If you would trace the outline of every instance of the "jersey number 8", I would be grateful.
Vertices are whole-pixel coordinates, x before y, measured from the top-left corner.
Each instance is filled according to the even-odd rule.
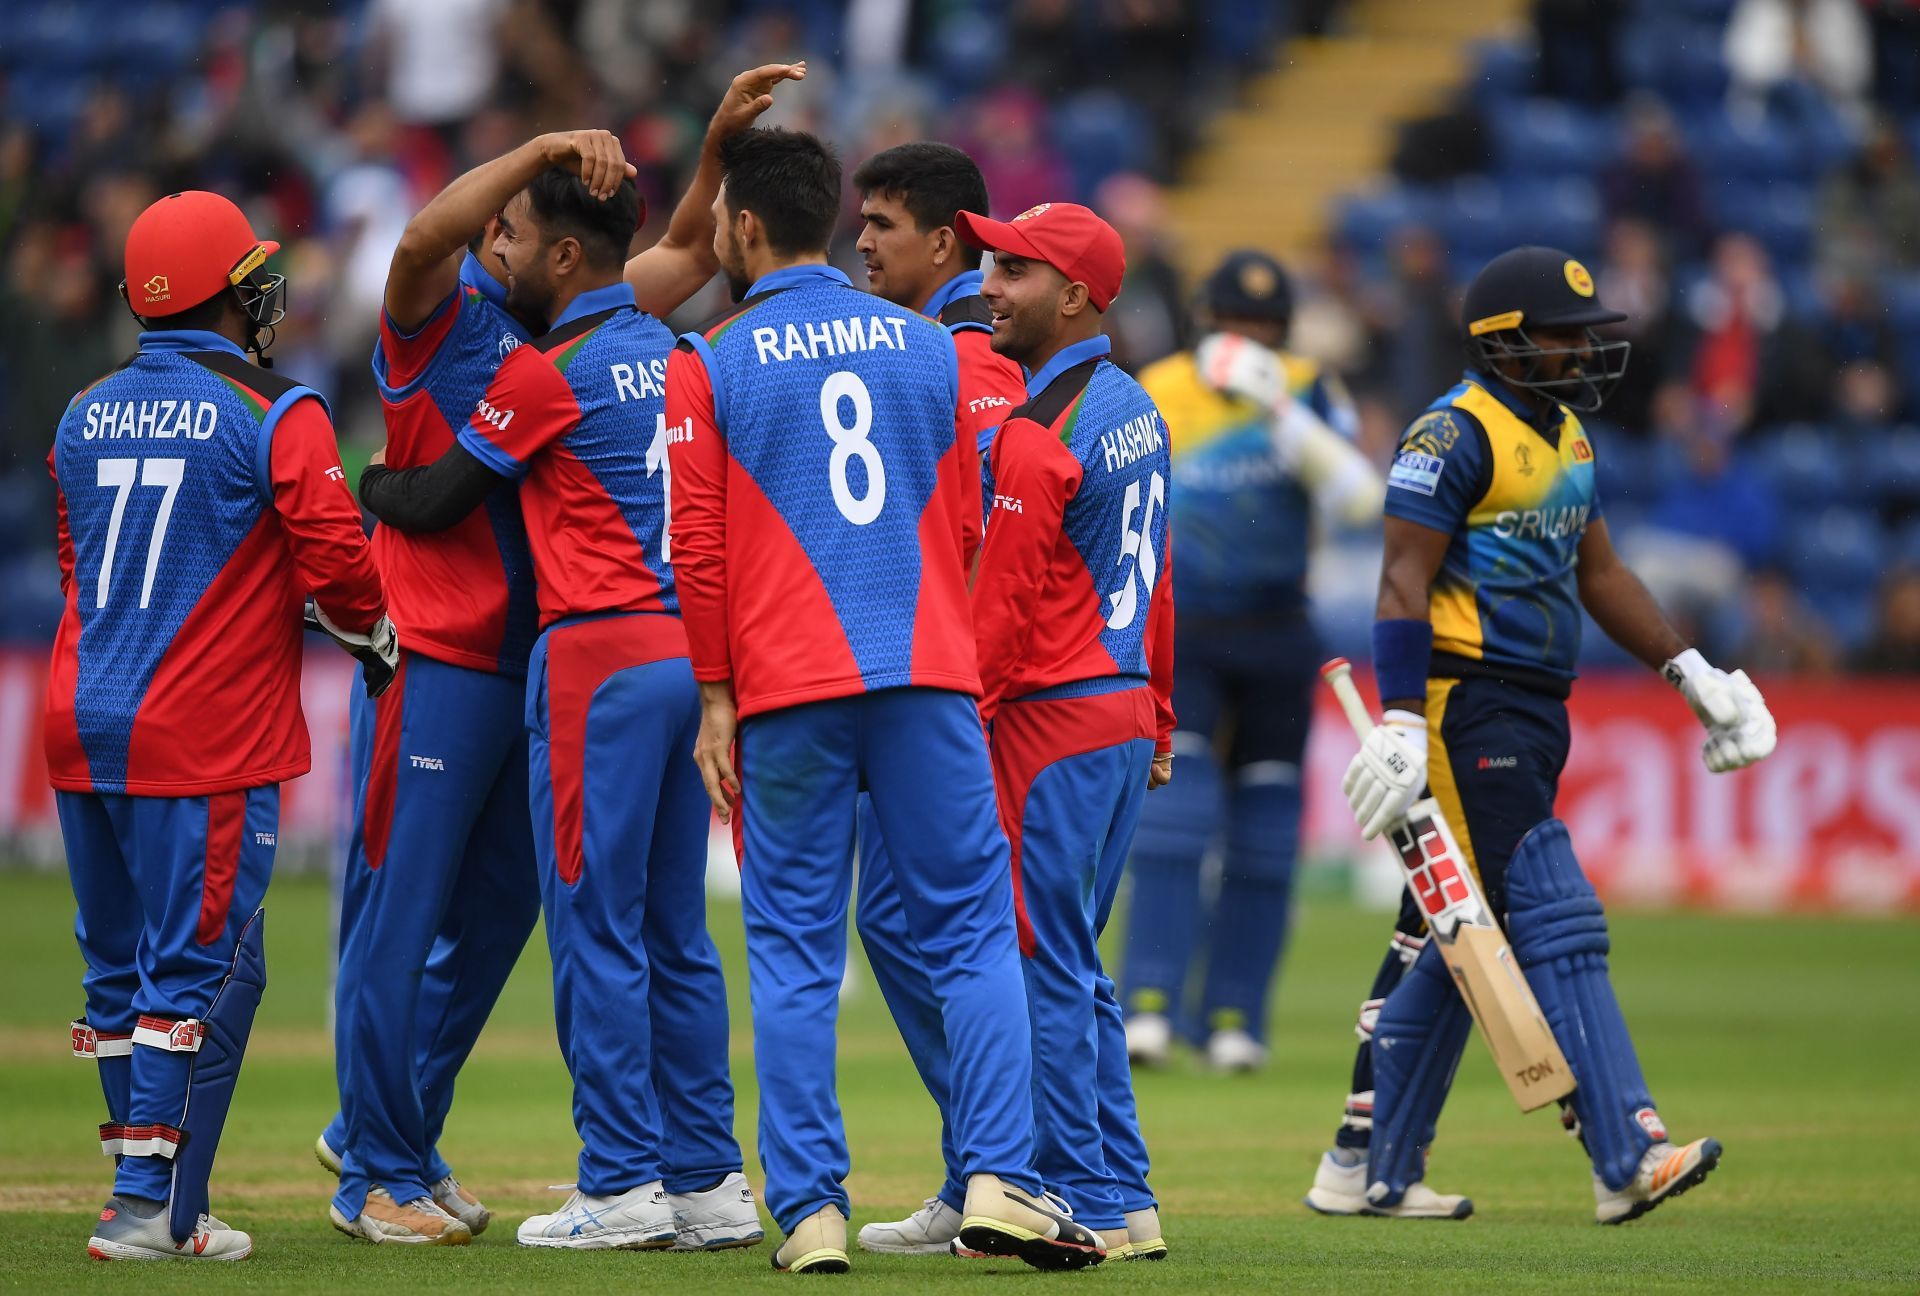
[[[877,520],[885,504],[886,476],[881,456],[869,437],[872,429],[873,408],[869,390],[859,376],[849,371],[837,371],[824,382],[820,395],[819,406],[824,427],[834,446],[829,462],[829,480],[834,502],[844,517],[859,527]],[[848,478],[848,461],[858,457],[866,476],[866,494],[855,496]],[[852,404],[853,416],[851,426],[841,419],[842,401]]]

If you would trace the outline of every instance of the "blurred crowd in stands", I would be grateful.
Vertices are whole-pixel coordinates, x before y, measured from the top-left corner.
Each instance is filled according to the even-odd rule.
[[[806,89],[783,97],[770,120],[826,133],[849,162],[912,137],[948,138],[979,158],[1000,217],[1063,195],[1094,203],[1127,238],[1130,275],[1110,326],[1126,363],[1141,365],[1188,342],[1187,301],[1162,191],[1210,117],[1288,36],[1351,22],[1340,0],[203,0],[8,0],[10,34],[0,54],[0,583],[0,640],[44,640],[56,619],[45,446],[69,394],[130,351],[135,329],[115,291],[126,225],[154,196],[183,187],[215,187],[240,199],[264,233],[284,241],[291,311],[274,350],[279,368],[331,394],[351,470],[383,440],[367,362],[389,254],[409,214],[457,172],[543,129],[602,123],[617,129],[638,169],[652,238],[672,207],[714,102],[736,69],[807,56]],[[1597,430],[1606,512],[1618,540],[1711,652],[1757,670],[1920,669],[1920,0],[1534,0],[1532,36],[1482,47],[1476,74],[1445,113],[1408,125],[1380,187],[1339,203],[1325,255],[1300,266],[1295,345],[1345,373],[1360,403],[1366,447],[1384,462],[1401,425],[1458,377],[1460,288],[1489,256],[1519,241],[1555,242],[1591,262],[1606,300],[1632,313],[1633,366]],[[1344,646],[1371,615],[1371,576],[1338,582],[1331,637]],[[681,313],[684,324],[720,309],[716,287]],[[850,204],[840,259],[859,277]],[[1594,664],[1617,663],[1592,634]]]

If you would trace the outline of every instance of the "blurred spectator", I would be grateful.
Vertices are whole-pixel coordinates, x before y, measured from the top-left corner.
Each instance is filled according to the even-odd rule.
[[[1407,226],[1396,235],[1389,282],[1374,296],[1369,314],[1375,337],[1370,347],[1378,372],[1374,375],[1399,416],[1407,419],[1457,382],[1465,362],[1456,301],[1445,246],[1437,233],[1423,226]]]
[[[412,211],[419,205],[394,160],[396,122],[386,104],[374,101],[359,109],[347,127],[355,157],[327,183],[322,202],[339,265],[332,327],[344,350],[353,338],[365,335],[368,322],[378,320],[391,259]]]
[[[1822,368],[1819,341],[1787,316],[1786,299],[1763,246],[1746,234],[1723,235],[1714,246],[1709,277],[1692,288],[1686,302],[1690,331],[1687,369],[1695,392],[1725,411],[1738,412],[1743,426],[1754,417],[1763,422],[1816,420],[1824,415],[1828,376]]]
[[[1636,98],[1627,111],[1621,155],[1602,173],[1601,186],[1604,216],[1610,221],[1633,216],[1665,234],[1670,252],[1676,260],[1690,260],[1704,251],[1711,229],[1704,203],[1700,178],[1669,110],[1655,98]]]
[[[1724,51],[1732,81],[1730,103],[1736,112],[1757,117],[1771,104],[1797,116],[1822,99],[1854,120],[1861,120],[1872,73],[1873,52],[1869,27],[1859,0],[1739,0],[1727,24]]]
[[[1770,484],[1743,459],[1732,454],[1732,419],[1709,407],[1700,409],[1683,435],[1684,467],[1661,491],[1647,514],[1647,524],[1669,533],[1724,545],[1749,571],[1761,567],[1776,557],[1781,517],[1779,502]]]
[[[1870,20],[1875,59],[1874,90],[1876,101],[1890,111],[1900,114],[1920,114],[1920,7],[1909,0],[1865,0]]]
[[[1639,436],[1650,429],[1654,393],[1666,376],[1673,333],[1671,286],[1665,257],[1657,231],[1643,220],[1627,218],[1613,222],[1606,231],[1604,258],[1596,278],[1600,297],[1608,306],[1629,315],[1625,322],[1600,330],[1608,336],[1628,339],[1633,347],[1625,375],[1608,400],[1604,418]]]
[[[1822,675],[1833,673],[1840,661],[1835,641],[1822,619],[1806,604],[1785,572],[1769,566],[1753,573],[1748,585],[1744,633],[1733,657],[1752,673],[1798,673]]]
[[[1619,30],[1627,8],[1617,0],[1533,0],[1532,15],[1538,58],[1535,81],[1538,93],[1595,105],[1611,104],[1619,99],[1623,87],[1619,61]]]
[[[1092,205],[1122,236],[1127,262],[1122,292],[1108,312],[1106,331],[1113,340],[1115,362],[1131,372],[1186,346],[1188,307],[1178,271],[1166,253],[1167,219],[1165,199],[1158,186],[1141,175],[1123,174],[1109,178],[1094,195]]]
[[[0,361],[6,368],[9,414],[4,423],[6,467],[42,475],[53,432],[72,394],[113,367],[135,325],[128,316],[122,329],[103,327],[108,292],[92,260],[85,228],[41,221],[21,229],[9,259],[6,292],[0,302]]]
[[[1040,203],[1060,200],[1072,194],[1071,178],[1064,163],[1045,136],[1046,102],[1030,92],[1008,88],[996,91],[974,102],[970,123],[975,135],[962,145],[977,161],[988,186],[994,216],[1005,220]]]
[[[1896,122],[1884,115],[1874,121],[1853,163],[1831,174],[1820,188],[1816,228],[1818,260],[1823,271],[1871,276],[1891,269],[1920,270],[1920,173]]]
[[[1860,671],[1883,674],[1920,674],[1920,569],[1900,566],[1883,577],[1879,592],[1875,623],[1868,640],[1854,658],[1853,667]]]
[[[1900,388],[1894,376],[1897,352],[1895,336],[1874,282],[1861,276],[1829,276],[1823,285],[1824,312],[1817,327],[1821,348],[1821,371],[1830,376],[1830,384],[1821,402],[1852,423],[1883,424],[1900,404]]]
[[[498,28],[509,8],[509,0],[372,0],[368,14],[384,74],[385,98],[403,124],[450,129],[486,104],[499,72]]]

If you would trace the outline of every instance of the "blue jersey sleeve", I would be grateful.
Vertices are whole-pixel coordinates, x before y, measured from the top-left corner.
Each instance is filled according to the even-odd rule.
[[[1438,409],[1423,414],[1403,434],[1389,475],[1385,513],[1449,534],[1458,530],[1490,486],[1491,458],[1484,430],[1473,417],[1458,409]]]

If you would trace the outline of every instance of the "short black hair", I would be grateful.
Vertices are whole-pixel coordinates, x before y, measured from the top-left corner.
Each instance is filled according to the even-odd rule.
[[[841,165],[830,146],[812,134],[779,128],[753,128],[730,137],[720,146],[727,207],[733,213],[750,209],[765,229],[768,246],[777,254],[788,256],[826,250],[840,214]]]
[[[568,235],[580,241],[588,263],[603,267],[624,264],[641,220],[641,206],[634,180],[625,178],[612,196],[604,201],[595,197],[579,177],[556,166],[540,173],[526,188],[531,210],[547,240]]]
[[[922,233],[956,225],[958,213],[965,211],[985,217],[990,213],[987,185],[976,163],[967,153],[949,144],[922,140],[887,149],[867,159],[854,173],[853,184],[864,196],[879,194],[899,199]]]

